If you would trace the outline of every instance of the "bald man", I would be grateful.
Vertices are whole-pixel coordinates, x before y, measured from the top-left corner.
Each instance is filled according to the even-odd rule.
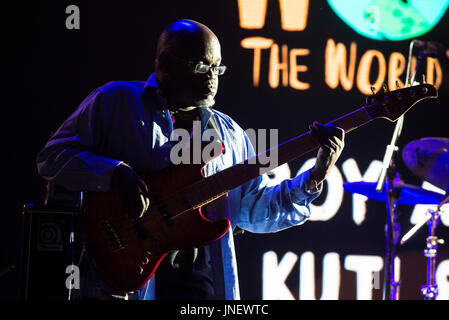
[[[190,20],[179,20],[164,29],[157,43],[155,71],[146,82],[136,81],[113,81],[93,91],[70,117],[62,124],[37,157],[37,164],[40,175],[47,180],[74,191],[91,191],[106,192],[113,186],[121,189],[131,217],[140,219],[152,204],[148,192],[153,186],[141,178],[141,174],[157,172],[173,164],[169,154],[174,144],[170,139],[176,129],[183,129],[191,133],[194,128],[194,121],[200,124],[201,131],[212,129],[219,133],[226,152],[206,165],[203,171],[207,177],[256,155],[252,145],[244,131],[233,119],[213,108],[218,87],[219,78],[227,69],[222,63],[220,43],[215,34],[203,24]],[[119,298],[142,299],[239,299],[239,290],[232,231],[238,228],[259,233],[275,232],[304,223],[310,215],[310,203],[320,195],[322,184],[344,148],[344,133],[341,129],[314,122],[310,127],[312,134],[321,144],[315,166],[297,177],[284,181],[273,187],[268,187],[269,177],[263,175],[230,191],[227,196],[221,198],[204,207],[202,213],[213,219],[227,217],[231,223],[231,228],[222,238],[207,246],[170,251],[161,263],[152,278],[139,290],[133,293],[116,292],[99,278],[88,256],[84,265],[86,271],[76,296],[82,299],[110,299]]]

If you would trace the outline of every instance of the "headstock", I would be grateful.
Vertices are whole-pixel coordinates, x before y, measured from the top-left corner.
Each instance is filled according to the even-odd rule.
[[[423,84],[390,91],[375,94],[366,98],[366,110],[369,114],[371,118],[385,118],[391,121],[395,121],[406,112],[415,104],[423,99],[432,98],[436,98],[438,95],[436,88],[430,84]]]

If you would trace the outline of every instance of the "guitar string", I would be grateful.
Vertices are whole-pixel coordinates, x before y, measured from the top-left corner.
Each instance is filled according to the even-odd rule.
[[[205,192],[205,188],[211,185],[213,186],[220,182],[217,176],[211,176],[205,179],[200,180],[189,186],[190,189],[201,190],[201,194],[199,200],[196,201],[197,205],[203,202],[207,202],[209,200],[213,198],[213,196],[204,196]],[[163,198],[153,199],[150,202],[150,206],[153,202],[156,206],[164,204],[164,209],[168,211],[173,211],[173,208],[176,208],[179,204],[175,203],[174,205],[165,205],[172,202],[168,200],[173,200],[179,197],[183,198],[183,192],[186,188],[171,193],[167,196]],[[125,214],[121,216],[114,216],[108,219],[118,223],[124,222],[129,224],[128,229],[134,231],[135,229],[132,220],[130,223],[130,218]],[[254,164],[250,164],[247,159],[244,163],[240,164],[240,174],[251,179],[248,173],[251,170],[245,170],[248,168],[254,168]],[[179,216],[192,210],[191,206],[190,208],[182,209],[182,211],[174,216],[168,218],[168,220],[175,220]],[[215,192],[216,196],[226,192],[226,188],[221,185],[218,192]],[[138,221],[144,223],[153,217],[145,216],[141,218]],[[297,154],[293,151],[285,153],[287,157],[291,157]],[[208,183],[211,179],[214,183]],[[261,167],[257,167],[258,170]]]
[[[156,199],[153,198],[150,202],[150,207],[153,203],[157,206],[161,206],[164,204],[165,209],[169,212],[180,205],[178,203],[174,203],[171,201],[179,198],[183,198],[183,192],[186,188],[171,193],[165,197]],[[129,235],[129,233],[135,233],[135,228],[134,221],[125,214],[120,216],[114,216],[108,219],[112,222],[120,223],[121,234],[125,235]],[[205,187],[207,187],[208,178],[216,183],[216,177],[210,176],[206,179],[200,180],[189,186],[191,189],[200,190],[201,194],[200,201],[195,201],[199,204],[208,200],[213,197],[204,197]],[[255,165],[250,164],[245,161],[240,167],[241,172],[239,173],[244,174],[250,171],[245,169]],[[186,208],[179,213],[174,216],[167,218],[173,221],[181,215],[192,211],[192,208]],[[154,218],[148,215],[138,219],[139,223],[144,223],[149,220]],[[286,155],[289,156],[293,156],[296,154],[293,152],[287,152]]]
[[[108,218],[114,222],[122,222],[120,232],[123,236],[124,235],[136,234],[136,228],[133,221],[126,215],[123,215],[118,217],[115,216],[110,218]],[[209,178],[213,180],[216,184],[219,181],[216,176],[211,176],[207,179],[199,180],[194,184],[189,187],[194,188],[196,183],[197,187],[196,190],[201,190],[202,197],[201,201],[197,201],[199,205],[199,203],[204,202],[213,198],[208,196],[204,197],[205,188],[207,188],[207,183]],[[182,192],[186,188],[176,191],[163,198],[153,200],[150,204],[155,202],[156,205],[163,203],[167,203],[167,200],[172,200],[179,196],[183,196]],[[241,174],[248,177],[248,172],[252,172],[245,169],[252,167],[254,168],[254,164],[251,164],[247,161],[240,165]],[[186,213],[192,212],[192,208],[187,208],[176,215],[167,219],[173,221],[180,216]],[[153,218],[150,216],[146,216],[139,219],[139,222],[145,223],[148,220]],[[297,153],[294,151],[286,152],[285,156],[290,157],[294,157]],[[165,206],[166,210],[170,210],[179,204],[169,206]],[[217,194],[221,194],[223,187],[222,189]]]
[[[155,203],[156,205],[169,202],[167,201],[172,199],[178,196],[177,193],[183,191],[187,188],[183,188],[185,189],[178,190],[174,192],[163,198],[153,199],[152,199],[151,203]],[[207,180],[213,180],[217,178],[211,176],[206,179],[200,180],[189,186],[191,188],[195,188],[195,184],[204,184],[208,182]],[[243,170],[253,165],[245,162],[249,161],[247,160],[243,163],[241,165],[241,169],[245,172],[247,170]],[[369,112],[373,111],[376,107],[375,105],[371,105],[364,108],[368,108],[371,110]],[[170,209],[166,205],[165,209]],[[286,153],[290,156],[292,154]],[[203,187],[205,186],[201,186],[199,187]],[[207,201],[208,199],[204,200]],[[218,181],[213,181],[216,182]]]
[[[108,219],[116,223],[121,223],[120,235],[126,235],[135,234],[136,230],[135,224],[135,220],[134,220],[126,215],[120,216],[114,216]],[[173,202],[168,200],[174,200],[179,197],[183,196],[183,192],[186,188],[170,193],[169,195],[162,198],[154,199],[154,197],[150,203],[150,206],[153,202],[156,206],[160,206],[165,203],[165,210],[171,211],[180,204],[176,203],[173,206]],[[191,188],[195,188],[196,190],[200,190],[205,187],[204,185],[205,183],[207,188],[208,179],[203,179],[205,180],[200,180],[189,186]],[[375,104],[363,107],[357,110],[365,109],[369,113],[370,117],[373,117],[372,112],[379,107]],[[173,216],[167,219],[173,221],[184,213],[192,212],[192,208],[188,208],[183,210],[179,213]],[[141,218],[137,218],[139,223],[144,223],[151,219],[151,216],[145,216]],[[249,164],[244,162],[242,165],[242,169],[246,169]],[[205,202],[211,198],[206,197],[206,199],[202,201],[198,203]],[[211,178],[213,182],[215,178]],[[166,204],[170,203],[170,205]]]

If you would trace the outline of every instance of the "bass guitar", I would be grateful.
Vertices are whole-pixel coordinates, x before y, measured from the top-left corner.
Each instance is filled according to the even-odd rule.
[[[140,218],[129,219],[119,188],[112,188],[107,192],[85,192],[81,207],[81,223],[87,246],[97,271],[104,281],[111,287],[122,292],[129,292],[140,288],[152,275],[161,261],[169,251],[182,248],[204,246],[220,238],[229,230],[230,222],[225,218],[212,221],[201,215],[201,207],[224,195],[231,190],[259,176],[263,170],[256,158],[267,152],[278,152],[278,166],[288,162],[318,147],[318,142],[311,136],[310,132],[306,132],[250,159],[207,177],[202,174],[202,168],[206,163],[173,165],[156,174],[140,175],[150,187],[150,209]],[[329,123],[341,128],[347,133],[377,118],[385,118],[391,121],[395,121],[415,104],[426,98],[437,98],[436,88],[429,84],[423,84],[391,91],[387,91],[367,97],[365,105]]]

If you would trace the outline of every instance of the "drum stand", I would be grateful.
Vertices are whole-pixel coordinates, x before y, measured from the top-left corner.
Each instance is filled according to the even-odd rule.
[[[440,217],[440,211],[439,209],[435,211],[430,211],[431,215],[427,222],[428,226],[429,235],[426,240],[426,248],[424,251],[424,256],[427,257],[427,284],[421,287],[421,292],[424,296],[426,300],[435,300],[438,295],[438,288],[435,277],[436,261],[437,249],[438,243],[444,244],[444,239],[438,239],[435,235],[435,230],[438,224]]]
[[[437,248],[438,244],[444,244],[444,240],[440,239],[435,236],[435,230],[439,222],[441,213],[440,209],[443,203],[442,202],[435,211],[431,210],[428,210],[427,215],[424,220],[414,226],[401,240],[401,244],[403,244],[422,226],[427,222],[429,235],[426,239],[426,248],[424,251],[424,256],[427,257],[427,281],[426,285],[421,286],[421,292],[424,296],[425,300],[436,300],[438,293],[438,288],[435,277],[436,271],[436,264]]]

